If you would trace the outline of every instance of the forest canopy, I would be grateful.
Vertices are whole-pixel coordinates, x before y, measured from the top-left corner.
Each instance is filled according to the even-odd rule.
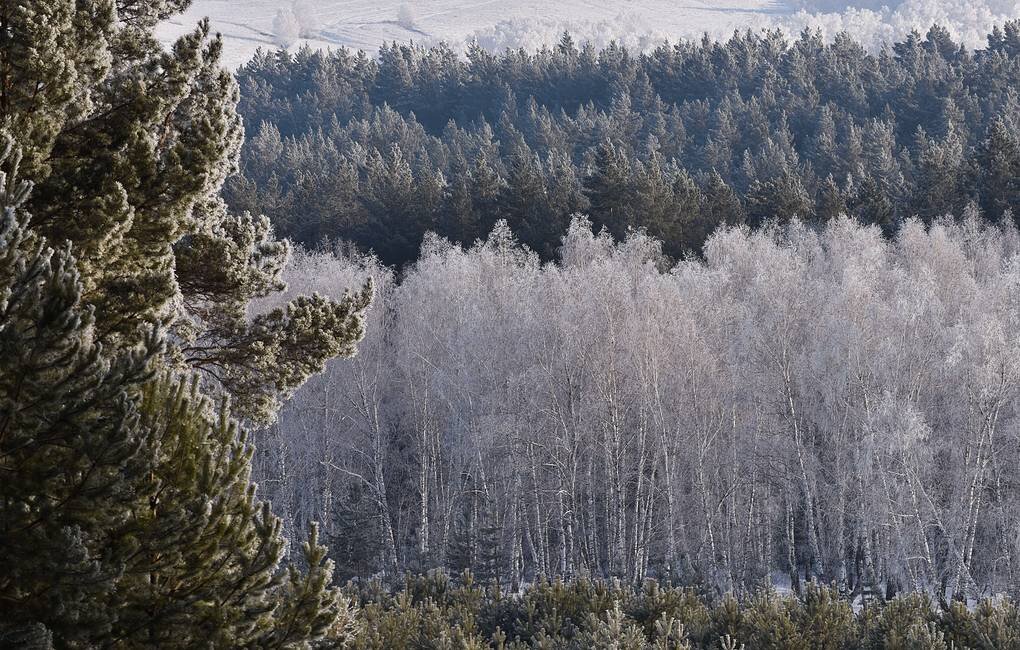
[[[466,244],[485,236],[499,219],[506,220],[520,240],[549,261],[573,214],[584,213],[620,240],[632,228],[645,228],[673,259],[698,250],[717,226],[796,218],[819,223],[845,213],[890,232],[913,215],[925,222],[976,205],[987,220],[1012,219],[1020,204],[1020,97],[1020,22],[1010,22],[989,34],[986,49],[971,50],[954,41],[946,29],[936,26],[874,54],[844,32],[828,42],[809,30],[792,42],[778,32],[737,33],[728,41],[678,42],[641,54],[613,44],[601,51],[565,36],[556,48],[491,54],[475,46],[463,58],[447,46],[389,45],[374,59],[347,51],[262,53],[239,71],[241,111],[251,135],[242,151],[240,173],[228,181],[224,196],[235,209],[266,212],[280,233],[308,245],[340,239],[377,253],[386,264],[413,262],[426,231]]]
[[[713,591],[749,594],[764,584],[821,580],[850,595],[923,591],[958,599],[1008,591],[1020,571],[1017,489],[1007,459],[1016,457],[1017,362],[1015,298],[1020,200],[1020,21],[993,30],[983,50],[966,49],[939,26],[874,53],[844,33],[829,42],[811,31],[790,42],[778,32],[738,32],[728,41],[679,42],[646,53],[576,44],[567,34],[555,48],[490,54],[476,46],[463,57],[444,46],[390,45],[375,59],[345,51],[260,54],[239,72],[242,115],[253,132],[224,196],[237,210],[265,210],[279,231],[320,252],[301,253],[287,281],[298,290],[331,293],[373,277],[379,290],[358,358],[312,381],[262,436],[256,469],[291,532],[318,518],[342,575],[360,576],[437,568],[520,585],[543,575],[668,579]]]

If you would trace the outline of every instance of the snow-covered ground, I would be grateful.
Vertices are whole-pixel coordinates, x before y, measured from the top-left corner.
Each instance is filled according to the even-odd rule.
[[[316,22],[309,37],[299,41],[321,47],[342,46],[373,51],[386,41],[448,42],[457,45],[474,36],[496,49],[542,41],[549,31],[558,35],[565,27],[589,37],[620,38],[625,41],[640,38],[696,36],[703,32],[718,33],[752,25],[766,15],[790,10],[772,0],[419,0],[308,0],[307,5]],[[187,12],[161,27],[160,36],[168,40],[191,29],[202,16],[209,16],[215,29],[226,37],[228,65],[236,65],[250,57],[258,47],[277,48],[274,23],[278,10],[289,10],[292,3],[282,0],[197,0]],[[410,25],[397,20],[403,6],[414,16]]]
[[[578,40],[603,45],[614,39],[632,47],[646,49],[667,39],[696,38],[704,33],[723,38],[737,29],[780,27],[793,34],[808,26],[820,27],[827,36],[846,29],[873,47],[900,37],[912,28],[924,29],[935,21],[946,26],[970,45],[978,45],[991,25],[1020,15],[1020,0],[889,0],[881,5],[871,0],[851,0],[852,7],[833,12],[834,0],[297,0],[196,0],[186,13],[159,27],[160,37],[167,43],[192,28],[205,15],[226,40],[226,64],[234,68],[246,60],[260,47],[274,49],[287,40],[292,48],[304,43],[317,47],[345,47],[373,51],[386,41],[447,42],[459,48],[472,39],[491,51],[520,46],[532,48],[555,41],[564,30],[570,30]],[[294,40],[283,37],[288,19],[296,34],[300,22],[302,38]]]

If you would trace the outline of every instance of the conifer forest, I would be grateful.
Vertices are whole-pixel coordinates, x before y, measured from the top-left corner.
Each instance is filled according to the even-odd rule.
[[[597,42],[568,33],[536,46],[534,33],[513,47],[394,39],[373,50],[311,47],[331,35],[314,21],[326,0],[280,0],[274,35],[244,25],[245,1],[236,1],[237,28],[279,44],[230,69],[229,42],[204,19],[168,42],[166,26],[181,27],[192,0],[0,0],[0,650],[179,648],[522,650],[1020,650],[1020,4],[995,0],[943,12],[949,22],[917,25],[879,43],[861,16],[928,15],[856,2],[775,2],[774,12],[842,11],[839,32],[748,24],[724,38]],[[425,36],[432,0],[418,0],[373,27]]]

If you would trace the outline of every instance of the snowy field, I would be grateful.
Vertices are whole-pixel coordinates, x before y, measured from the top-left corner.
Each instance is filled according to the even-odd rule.
[[[992,25],[1020,15],[1020,0],[978,0],[967,2],[940,0],[904,0],[885,3],[857,0],[848,7],[830,0],[297,0],[197,0],[186,13],[159,27],[159,34],[167,42],[191,29],[202,16],[210,16],[214,28],[226,37],[226,64],[234,68],[249,58],[258,47],[274,49],[284,42],[294,49],[304,42],[315,47],[346,47],[371,51],[388,41],[432,43],[441,40],[460,48],[472,40],[495,52],[508,47],[535,47],[555,41],[564,30],[600,46],[614,39],[636,49],[648,49],[668,39],[696,38],[704,33],[723,38],[736,29],[778,27],[795,34],[808,25],[822,30],[826,37],[845,29],[875,48],[901,37],[912,28],[924,29],[938,21],[970,45],[978,47]]]
[[[372,51],[388,41],[445,42],[458,45],[473,37],[491,49],[540,43],[549,33],[560,34],[567,27],[591,40],[665,39],[668,35],[695,36],[703,32],[720,33],[751,25],[764,16],[791,10],[770,0],[567,0],[419,0],[410,3],[391,0],[310,0],[307,4],[316,24],[301,41],[318,47],[341,46]],[[161,36],[168,39],[188,31],[202,16],[209,16],[215,28],[227,38],[229,65],[236,65],[250,57],[258,47],[275,48],[279,44],[273,27],[278,10],[290,8],[290,3],[277,0],[246,0],[240,9],[238,0],[197,0],[188,12],[162,27]],[[403,6],[410,10],[413,22],[398,20]]]

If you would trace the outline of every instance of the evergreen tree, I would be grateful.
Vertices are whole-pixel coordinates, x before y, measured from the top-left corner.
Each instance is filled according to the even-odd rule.
[[[454,155],[451,165],[451,173],[447,203],[447,209],[443,218],[439,223],[440,230],[453,240],[461,242],[470,241],[477,237],[479,218],[475,211],[472,194],[471,179],[468,163],[462,152],[458,152]]]
[[[503,573],[502,568],[505,564],[505,560],[502,547],[503,535],[503,528],[500,521],[492,498],[487,496],[483,498],[481,510],[481,519],[478,531],[475,567],[473,571],[478,580],[484,583],[489,583],[500,580]]]
[[[11,134],[23,156],[22,174],[36,183],[28,207],[33,215],[32,228],[53,243],[72,241],[88,304],[95,308],[96,334],[105,345],[129,345],[143,340],[154,324],[166,325],[173,332],[171,358],[202,370],[208,384],[234,396],[239,415],[261,421],[271,419],[279,398],[301,384],[311,369],[321,369],[347,332],[326,330],[316,333],[301,329],[305,322],[284,318],[264,322],[254,332],[238,307],[279,287],[279,272],[288,257],[288,246],[275,242],[267,223],[257,217],[230,214],[216,197],[226,176],[234,171],[243,133],[236,109],[238,87],[230,74],[218,66],[222,43],[210,36],[207,22],[165,51],[152,34],[153,26],[187,6],[183,1],[71,3],[63,0],[5,4],[0,15],[7,37],[0,48],[0,83],[11,91],[0,106],[0,126]],[[323,301],[313,306],[326,319],[338,306]],[[316,353],[301,345],[315,337],[324,343]],[[257,368],[263,379],[254,381],[250,368]],[[244,394],[258,386],[259,395]]]
[[[502,529],[492,499],[480,491],[468,475],[466,481],[468,491],[455,521],[446,553],[446,567],[455,575],[469,571],[473,578],[484,584],[500,580],[503,565],[502,542]]]
[[[201,393],[197,377],[189,385],[168,375],[159,338],[151,334],[142,343],[107,352],[98,341],[96,322],[69,248],[54,252],[39,235],[26,227],[30,218],[20,210],[28,196],[28,187],[3,177],[4,212],[0,232],[0,468],[10,478],[0,484],[0,551],[7,560],[0,569],[0,596],[5,615],[0,634],[13,640],[34,637],[42,647],[116,645],[160,647],[287,647],[344,633],[340,595],[328,585],[331,570],[313,536],[306,548],[307,574],[279,572],[283,544],[279,522],[257,498],[250,477],[251,449],[225,405],[216,411]]]
[[[979,196],[980,204],[986,215],[994,219],[1002,218],[1011,209],[1015,219],[1020,212],[1020,139],[1004,118],[1000,117],[992,122],[977,154],[976,190]]]
[[[294,647],[345,632],[339,616],[345,613],[339,592],[329,584],[333,572],[314,528],[304,549],[308,572],[300,573],[292,563],[282,574],[279,567],[285,544],[278,520],[267,503],[258,502],[250,476],[252,448],[224,404],[216,409],[200,394],[197,382],[187,383],[164,376],[143,385],[139,401],[139,425],[154,454],[139,454],[150,465],[126,529],[137,545],[106,607],[118,615],[110,637],[113,643],[152,647]]]
[[[379,542],[380,537],[379,528],[381,524],[377,506],[361,484],[353,484],[344,496],[343,503],[338,505],[330,517],[329,528],[340,534],[330,534],[327,540],[331,557],[335,562],[339,570],[338,580],[344,581],[375,573],[381,565],[385,550]]]
[[[307,572],[300,571],[293,565],[287,566],[287,576],[280,593],[281,606],[274,614],[274,625],[257,642],[262,647],[286,647],[304,643],[313,648],[334,648],[343,647],[355,636],[356,626],[350,603],[335,590],[329,587],[332,580],[333,562],[326,559],[327,547],[318,544],[318,528],[313,525],[303,546],[304,561],[310,566]]]
[[[417,222],[417,210],[413,172],[409,163],[404,157],[400,148],[394,144],[385,158],[378,150],[373,150],[368,159],[365,186],[366,202],[369,214],[369,220],[366,227],[371,248],[384,260],[408,259],[418,247],[426,229],[424,224]]]
[[[93,311],[82,306],[82,287],[69,247],[55,252],[27,227],[28,217],[20,211],[30,187],[0,173],[4,207],[0,227],[0,473],[0,552],[6,560],[0,564],[0,640],[18,630],[15,640],[31,632],[43,648],[55,639],[63,645],[89,645],[111,632],[118,612],[104,608],[134,548],[118,531],[131,519],[135,496],[129,485],[144,480],[147,464],[136,460],[145,442],[137,429],[137,408],[129,393],[148,378],[147,364],[158,349],[158,339],[149,339],[145,347],[110,358],[96,341]]]
[[[365,248],[379,248],[381,222],[333,222],[321,205],[334,202],[328,173],[319,171],[343,151],[359,165],[365,164],[360,152],[396,146],[413,170],[413,193],[429,203],[416,218],[456,241],[469,242],[482,237],[502,217],[546,258],[559,244],[561,232],[551,224],[540,240],[512,213],[500,214],[501,200],[482,206],[468,200],[467,169],[487,165],[479,174],[486,196],[513,196],[492,179],[509,176],[522,144],[529,147],[543,166],[550,204],[563,205],[548,175],[585,179],[587,201],[596,211],[621,207],[627,217],[609,225],[618,237],[631,226],[661,220],[645,207],[662,205],[642,192],[657,193],[654,177],[638,173],[653,151],[668,165],[670,161],[702,181],[715,169],[757,221],[779,210],[805,212],[800,185],[812,204],[822,200],[828,175],[842,185],[850,174],[886,197],[878,214],[888,223],[920,213],[925,219],[978,199],[976,190],[961,201],[946,201],[954,186],[984,175],[981,141],[998,114],[1010,124],[1020,105],[1014,87],[1016,22],[992,33],[988,50],[966,50],[938,26],[874,55],[845,33],[826,43],[819,33],[807,31],[792,43],[772,34],[736,34],[728,42],[679,43],[636,57],[616,44],[599,53],[591,44],[580,49],[568,38],[553,50],[513,50],[497,56],[472,46],[465,61],[450,55],[449,47],[386,46],[377,59],[348,53],[260,56],[241,72],[247,123],[270,122],[244,148],[242,171],[250,182],[232,181],[227,198],[236,209],[265,209],[282,231],[314,246],[328,227],[330,237],[348,239]],[[595,187],[618,168],[631,183],[617,207]],[[711,232],[719,223],[669,230],[699,247],[704,240],[683,233]],[[383,262],[402,265],[417,256],[418,247],[409,245]],[[935,145],[921,150],[913,137],[921,127]],[[612,142],[621,160],[607,166],[605,143]],[[665,249],[677,252],[690,244],[664,238]],[[443,201],[431,208],[436,189],[443,189]],[[369,194],[360,186],[354,204]],[[451,181],[447,188],[436,182],[440,175]],[[562,212],[548,214],[563,226]],[[558,165],[569,160],[569,173]],[[486,120],[496,122],[496,136]]]
[[[631,166],[622,148],[607,139],[595,149],[590,169],[584,181],[584,192],[590,203],[590,215],[596,226],[606,226],[616,237],[623,238],[628,226],[633,225],[633,194],[631,190]]]
[[[887,233],[891,233],[896,225],[895,206],[892,201],[882,189],[881,183],[871,176],[861,171],[861,182],[854,189],[854,194],[849,206],[853,214],[863,221],[878,225]]]
[[[489,155],[484,149],[479,152],[471,172],[471,192],[473,205],[478,216],[477,231],[470,233],[470,238],[465,238],[464,243],[470,243],[479,238],[483,238],[502,217],[501,207],[498,200],[503,196],[503,189],[506,182],[495,168]]]
[[[817,219],[821,221],[828,221],[848,212],[847,200],[844,192],[839,186],[831,174],[822,183],[815,213]]]
[[[326,208],[329,218],[327,222],[323,224],[321,232],[317,233],[317,239],[322,240],[332,238],[339,232],[351,232],[364,227],[366,219],[361,202],[361,179],[356,165],[351,160],[344,160],[340,165],[335,176],[327,186],[326,201]]]
[[[965,195],[962,189],[963,143],[950,126],[950,132],[943,141],[930,140],[922,129],[918,135],[918,147],[912,208],[916,215],[929,222],[933,219],[953,213],[961,205],[961,198]]]
[[[752,225],[759,226],[770,219],[786,220],[795,217],[803,219],[811,219],[813,215],[812,202],[799,178],[795,174],[784,173],[764,182],[754,181],[747,194],[747,212]]]
[[[549,231],[549,227],[556,223],[548,218],[547,196],[541,163],[528,145],[521,141],[507,162],[507,177],[500,203],[508,220],[519,225],[519,234],[521,241],[533,249],[541,251],[544,244],[554,240],[555,233]]]
[[[730,225],[743,223],[746,218],[745,208],[736,194],[722,178],[718,172],[712,172],[703,190],[704,196],[704,202],[700,221],[709,232],[717,225],[726,224]]]
[[[808,153],[819,175],[827,175],[833,172],[838,158],[838,139],[835,120],[830,106],[823,106],[820,112],[814,136],[811,142]]]
[[[387,46],[381,47],[379,51],[378,64],[378,72],[375,83],[375,87],[379,95],[378,99],[398,111],[406,110],[410,103],[411,87],[413,82],[411,67],[412,49],[394,42]]]
[[[299,646],[336,629],[322,622],[339,614],[316,543],[309,545],[310,582],[286,581],[278,566],[283,545],[278,522],[256,498],[249,478],[250,450],[225,404],[230,400],[239,418],[264,422],[272,418],[280,400],[333,357],[354,353],[371,289],[339,301],[305,296],[269,313],[248,317],[248,303],[278,290],[289,246],[275,240],[266,218],[230,214],[217,194],[235,167],[242,136],[235,81],[218,64],[221,46],[205,22],[166,51],[151,34],[154,26],[186,7],[186,1],[76,3],[63,0],[6,3],[0,10],[0,84],[5,88],[0,123],[22,156],[5,156],[0,165],[12,180],[18,169],[36,182],[32,193],[6,179],[2,253],[0,336],[0,466],[10,476],[2,481],[0,599],[11,638],[31,638],[61,646],[152,645],[175,647]],[[295,608],[282,602],[296,594],[312,606]],[[182,385],[193,369],[202,377]]]
[[[588,212],[589,204],[584,194],[582,184],[577,171],[568,155],[554,150],[545,162],[547,197],[549,210],[547,230],[557,232],[559,238],[567,231],[572,215]],[[546,247],[554,248],[554,245]]]
[[[476,566],[478,554],[477,523],[479,516],[477,498],[474,492],[471,492],[460,509],[451,532],[449,545],[446,551],[446,567],[456,575],[472,570]]]
[[[661,158],[655,152],[646,163],[638,162],[635,167],[634,178],[635,211],[639,224],[647,228],[649,233],[661,241],[682,242],[684,235],[684,215],[676,203],[673,191],[674,185],[666,175]],[[678,252],[672,245],[669,253]]]
[[[737,126],[734,122],[733,114],[728,100],[714,114],[714,123],[710,131],[702,153],[702,166],[707,169],[726,170],[730,169],[739,133]]]
[[[678,222],[683,228],[679,241],[679,245],[665,246],[666,253],[677,256],[686,251],[696,251],[711,232],[706,232],[706,226],[711,227],[702,220],[701,213],[705,197],[695,181],[686,170],[678,169],[673,173],[672,194],[678,217]]]

